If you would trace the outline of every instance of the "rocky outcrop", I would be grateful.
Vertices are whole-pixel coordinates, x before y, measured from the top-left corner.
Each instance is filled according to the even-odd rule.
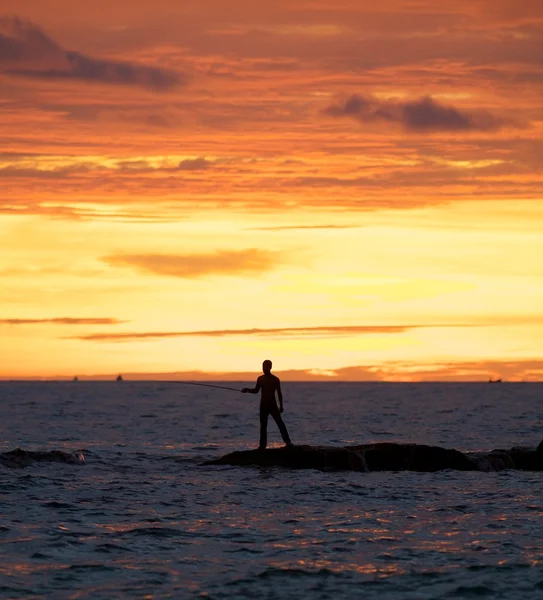
[[[509,450],[495,450],[483,453],[465,453],[452,449],[417,444],[375,443],[375,444],[341,447],[315,446],[302,445],[285,448],[273,448],[262,451],[258,450],[238,451],[204,463],[204,465],[259,466],[267,467],[274,466],[296,469],[314,469],[324,471],[360,471],[364,472],[383,471],[400,471],[407,470],[425,472],[434,472],[449,469],[464,471],[497,471],[507,469],[517,469],[535,471],[543,470],[543,442],[536,450],[513,448]]]
[[[68,453],[56,450],[50,451],[27,451],[20,448],[17,448],[11,451],[0,453],[0,465],[9,468],[24,468],[36,462],[56,462],[72,464],[84,464],[85,458],[81,452]]]

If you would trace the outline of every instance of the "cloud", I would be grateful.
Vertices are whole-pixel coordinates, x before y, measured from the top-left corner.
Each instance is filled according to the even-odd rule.
[[[413,329],[432,327],[451,327],[451,325],[364,325],[360,326],[332,326],[298,327],[234,329],[216,330],[203,330],[172,332],[132,332],[91,334],[77,337],[75,338],[88,341],[128,341],[180,337],[217,337],[240,336],[274,336],[278,335],[307,337],[321,335],[336,337],[352,335],[393,334],[403,333]]]
[[[413,382],[426,381],[441,382],[445,381],[470,382],[486,382],[490,379],[500,379],[512,381],[543,381],[543,359],[525,359],[516,361],[498,360],[489,360],[426,364],[403,362],[388,362],[370,367],[362,366],[343,367],[335,370],[333,380],[338,381],[409,381]]]
[[[69,70],[55,70],[37,71],[33,70],[11,71],[14,73],[31,77],[36,77],[46,79],[77,79],[95,82],[140,86],[157,90],[166,90],[181,83],[180,76],[172,72],[153,67],[131,63],[92,58],[78,52],[68,51],[64,54],[69,64]]]
[[[49,60],[52,66],[56,58],[59,62],[59,66],[62,62],[62,49],[39,28],[27,21],[24,21],[16,17],[0,16],[0,64],[5,63],[20,63],[31,62],[40,57],[45,60]]]
[[[22,167],[15,166],[0,167],[0,178],[42,179],[49,180],[54,180],[63,179],[72,176],[82,175],[91,171],[91,165],[81,165],[58,168],[59,169],[45,169]]]
[[[114,325],[127,322],[112,318],[82,318],[60,317],[58,318],[40,318],[20,319],[16,318],[8,319],[0,319],[0,325],[21,325],[44,324],[69,325]]]
[[[36,79],[73,80],[144,87],[158,91],[167,90],[183,83],[183,77],[177,72],[135,63],[95,58],[79,52],[64,49],[33,23],[13,17],[0,17],[0,72],[23,77]]]
[[[387,324],[381,325],[341,325],[297,327],[257,328],[206,330],[172,331],[116,332],[107,332],[77,336],[73,338],[88,341],[123,342],[185,337],[207,337],[256,336],[311,337],[321,336],[336,337],[366,335],[399,334],[418,329],[453,328],[469,328],[493,326],[498,324],[502,326],[509,325],[513,326],[531,324],[541,321],[541,315],[520,315],[516,318],[509,316],[495,315],[484,318],[478,317],[471,320],[464,320],[419,324],[414,323],[394,325]]]
[[[142,272],[184,278],[196,278],[211,274],[222,275],[234,275],[255,274],[273,269],[275,265],[282,256],[281,252],[268,251],[251,248],[237,251],[218,251],[206,254],[169,255],[159,254],[114,255],[103,257],[103,261],[111,266],[118,267],[132,267]]]
[[[207,170],[213,163],[207,160],[203,157],[199,157],[194,159],[186,159],[180,162],[178,166],[178,170],[192,171]]]
[[[423,97],[412,101],[382,100],[372,96],[362,96],[354,93],[342,103],[329,105],[323,112],[327,115],[338,118],[347,117],[366,123],[390,123],[400,125],[406,130],[415,132],[466,131],[493,131],[512,123],[494,116],[485,111],[462,111],[452,106],[441,104],[429,96]]]

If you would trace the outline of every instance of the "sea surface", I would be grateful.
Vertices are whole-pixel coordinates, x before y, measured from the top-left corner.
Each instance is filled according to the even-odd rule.
[[[384,599],[388,600],[502,598],[509,600],[543,598],[543,472],[381,472],[379,473],[293,471],[276,468],[203,467],[202,462],[234,450],[253,448],[258,444],[258,397],[224,390],[162,382],[0,382],[0,450],[60,450],[74,454],[74,464],[37,462],[21,470],[0,466],[0,598],[59,598],[88,599],[137,598]],[[384,441],[415,442],[472,451],[537,445],[543,438],[543,383],[493,384],[284,383],[285,420],[294,443],[344,445]],[[269,445],[282,445],[274,422],[269,420]],[[223,384],[240,388],[250,382]]]

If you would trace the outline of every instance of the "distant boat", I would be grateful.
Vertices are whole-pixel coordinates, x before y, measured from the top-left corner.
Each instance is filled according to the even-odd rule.
[[[119,374],[116,379],[116,381],[123,381],[122,375],[120,374]]]
[[[74,376],[73,381],[79,381],[78,377],[76,376]]]
[[[502,379],[500,378],[498,379],[489,379],[488,383],[501,383],[502,381]]]

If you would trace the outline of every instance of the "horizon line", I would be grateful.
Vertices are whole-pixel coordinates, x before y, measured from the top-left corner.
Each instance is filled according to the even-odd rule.
[[[481,378],[417,379],[344,379],[336,378],[316,379],[281,379],[286,383],[352,383],[387,384],[452,383],[543,383],[543,379],[487,379]],[[118,382],[115,376],[110,377],[92,376],[82,376],[75,379],[68,376],[48,377],[33,376],[12,378],[1,376],[0,382],[14,383],[31,382],[65,382],[69,383],[90,382]],[[135,383],[178,383],[182,384],[199,383],[246,383],[248,379],[202,379],[198,380],[178,379],[166,379],[132,378],[123,376],[122,382]]]

